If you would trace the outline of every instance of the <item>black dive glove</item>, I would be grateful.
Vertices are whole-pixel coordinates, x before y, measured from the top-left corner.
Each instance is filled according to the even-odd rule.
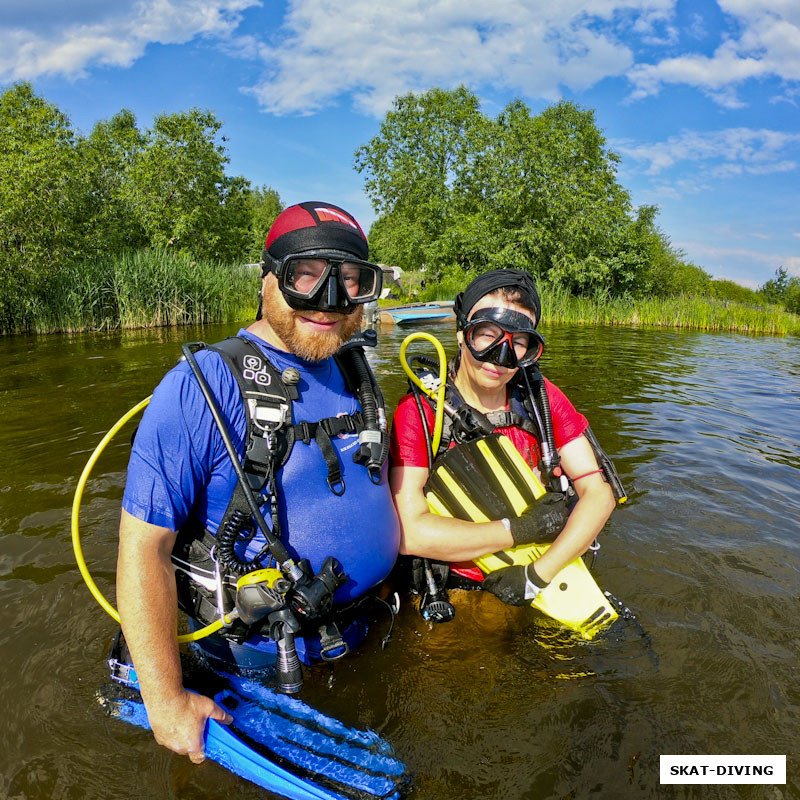
[[[564,494],[555,492],[548,492],[535,503],[519,517],[508,519],[508,527],[513,538],[514,546],[536,543],[548,543],[554,541],[563,529],[569,517],[570,513]]]
[[[517,606],[525,605],[533,601],[542,589],[546,588],[549,584],[536,573],[533,562],[526,565],[519,565],[503,568],[489,574],[484,578],[481,587],[495,595],[504,603]]]

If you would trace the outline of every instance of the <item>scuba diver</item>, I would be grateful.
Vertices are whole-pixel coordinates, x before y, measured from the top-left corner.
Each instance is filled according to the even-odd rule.
[[[208,697],[185,690],[176,638],[178,606],[188,613],[193,631],[216,619],[225,620],[226,628],[194,644],[208,661],[245,674],[277,668],[284,692],[297,692],[302,681],[299,662],[342,657],[366,635],[363,608],[370,595],[391,571],[399,551],[400,529],[386,478],[389,445],[383,399],[362,350],[375,342],[374,332],[359,334],[363,305],[378,298],[383,281],[380,266],[370,263],[367,238],[351,214],[329,203],[308,202],[289,207],[276,218],[265,243],[259,311],[255,323],[217,345],[186,344],[183,361],[167,373],[155,391],[133,441],[123,502],[118,559],[117,598],[122,627],[155,738],[161,744],[199,764],[203,759],[203,731],[208,718],[229,724],[232,716]]]
[[[401,553],[417,557],[411,581],[424,597],[437,595],[439,588],[487,589],[509,605],[530,604],[564,567],[587,551],[615,508],[616,475],[589,428],[587,419],[577,411],[562,391],[540,374],[537,364],[545,343],[536,328],[541,318],[541,303],[531,276],[522,270],[502,269],[484,273],[471,282],[454,300],[459,351],[447,370],[445,423],[436,459],[430,447],[435,408],[417,392],[402,397],[393,418],[390,454],[390,483],[401,526]],[[456,512],[443,516],[431,512],[425,495],[431,490],[432,471],[449,448],[465,447],[472,434],[505,433],[548,491],[519,516],[513,513],[478,523]],[[486,575],[472,561],[486,555],[533,543],[553,543],[535,561],[499,568]],[[475,474],[480,472],[477,450],[464,465]],[[445,621],[455,612],[451,609],[434,620]],[[455,497],[443,503],[453,509],[460,501]]]

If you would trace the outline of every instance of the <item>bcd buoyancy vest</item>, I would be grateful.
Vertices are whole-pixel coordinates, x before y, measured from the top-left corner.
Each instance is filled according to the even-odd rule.
[[[292,423],[292,403],[299,399],[297,370],[291,368],[279,372],[255,343],[243,337],[233,337],[206,348],[219,354],[236,381],[242,398],[246,422],[242,467],[252,492],[268,507],[274,535],[280,538],[276,473],[289,459],[296,443],[316,441],[325,460],[328,489],[338,497],[346,491],[339,456],[330,439],[343,434],[358,434],[358,449],[352,459],[367,470],[373,483],[379,483],[388,448],[384,401],[363,351],[363,346],[375,346],[375,331],[366,331],[347,342],[334,356],[348,389],[359,401],[362,409],[355,413],[308,422]],[[176,572],[179,606],[190,616],[206,624],[232,608],[238,577],[269,564],[270,556],[266,547],[248,559],[243,547],[256,533],[243,486],[237,483],[215,536],[196,522],[190,522],[179,531],[172,558]],[[331,618],[321,626],[323,647],[333,647],[340,641]],[[237,621],[225,634],[241,641],[256,632]],[[338,622],[347,621],[348,608],[338,607],[336,617]]]
[[[543,455],[550,452],[555,453],[555,446],[552,440],[552,424],[548,427],[543,420],[550,421],[550,410],[546,392],[534,390],[523,392],[520,383],[510,383],[508,394],[508,409],[489,412],[478,412],[466,403],[449,377],[446,383],[446,401],[455,411],[455,415],[444,414],[438,454],[443,456],[455,438],[456,443],[499,428],[517,427],[530,434],[537,442]],[[527,385],[538,388],[539,382],[544,386],[544,380],[537,368]],[[552,471],[552,455],[548,464],[537,464],[543,473]],[[430,372],[419,372],[422,382],[434,379]],[[424,364],[425,358],[418,358]],[[424,397],[430,408],[430,402]],[[422,423],[427,426],[423,418]]]

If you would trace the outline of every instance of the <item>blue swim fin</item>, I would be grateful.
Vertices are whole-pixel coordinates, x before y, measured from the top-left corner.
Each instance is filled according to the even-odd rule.
[[[374,732],[349,728],[341,722],[322,714],[298,699],[280,694],[260,683],[235,676],[215,673],[212,682],[225,688],[211,693],[215,702],[231,714],[235,720],[228,726],[209,719],[205,735],[205,756],[238,775],[268,790],[294,800],[399,800],[410,790],[410,777],[403,763],[394,758],[390,745]],[[127,685],[109,705],[113,715],[137,726],[149,728],[146,710],[137,691],[138,685],[133,668],[125,664],[124,680],[120,680],[118,668],[116,680]]]

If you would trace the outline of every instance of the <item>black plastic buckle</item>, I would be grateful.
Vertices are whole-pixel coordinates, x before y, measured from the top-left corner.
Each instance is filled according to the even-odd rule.
[[[302,421],[295,426],[296,429],[300,434],[299,438],[303,441],[304,444],[309,445],[312,438],[314,438],[311,428],[308,422]]]
[[[333,661],[343,657],[350,652],[350,647],[344,640],[338,628],[335,623],[329,623],[320,627],[320,656],[323,661]]]
[[[326,418],[317,423],[331,439],[345,433],[354,433],[357,431],[356,422],[353,416],[348,415],[332,418]]]
[[[335,496],[342,496],[346,490],[345,481],[339,472],[335,475],[329,475],[326,480],[330,490]]]

